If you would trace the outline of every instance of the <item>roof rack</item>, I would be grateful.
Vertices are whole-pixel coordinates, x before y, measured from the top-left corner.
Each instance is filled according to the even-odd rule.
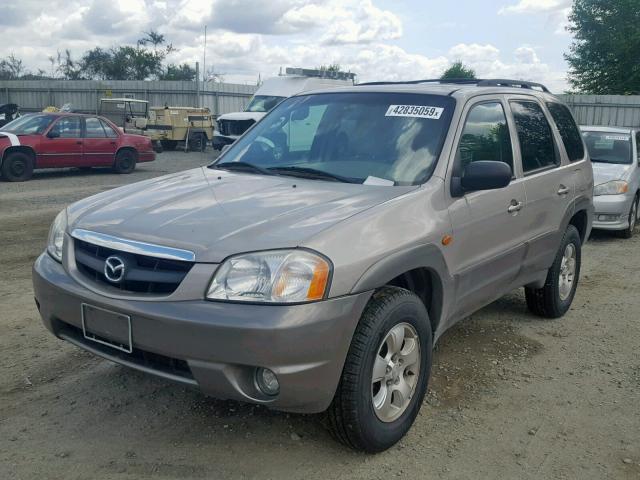
[[[499,79],[425,79],[423,80],[399,81],[391,81],[369,82],[357,84],[361,86],[390,85],[432,83],[466,85],[489,86],[505,87],[529,89],[537,89],[544,92],[550,93],[546,86],[540,83],[532,82],[521,80]]]

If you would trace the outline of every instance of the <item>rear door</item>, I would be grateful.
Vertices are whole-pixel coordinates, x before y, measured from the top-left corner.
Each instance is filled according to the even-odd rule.
[[[563,221],[575,198],[575,176],[579,173],[577,168],[569,162],[557,131],[553,129],[546,108],[534,96],[509,96],[508,103],[516,129],[519,155],[521,160],[527,204],[526,223],[528,250],[522,274],[527,277],[550,267],[558,248],[562,234],[561,229]]]
[[[56,120],[43,137],[37,152],[37,164],[39,168],[64,167],[76,167],[82,165],[83,157],[83,144],[81,122],[80,116],[65,115]]]
[[[84,155],[83,162],[85,166],[107,166],[113,164],[117,147],[118,134],[105,122],[97,117],[85,117],[84,140]]]
[[[457,133],[455,156],[450,171],[449,185],[454,177],[460,177],[465,166],[471,162],[485,160],[502,161],[509,165],[513,173],[512,181],[507,187],[493,190],[466,192],[463,197],[451,198],[449,209],[454,239],[444,251],[456,281],[456,305],[453,315],[458,318],[479,308],[510,290],[518,277],[525,256],[526,226],[525,213],[527,208],[523,181],[519,164],[515,161],[513,127],[509,123],[503,96],[481,96],[471,101],[466,105],[462,116],[463,122]]]

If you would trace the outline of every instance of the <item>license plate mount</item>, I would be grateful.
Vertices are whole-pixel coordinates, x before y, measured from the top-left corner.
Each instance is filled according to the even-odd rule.
[[[127,353],[132,353],[132,341],[131,316],[85,303],[81,303],[81,317],[83,334],[86,339],[118,350]]]

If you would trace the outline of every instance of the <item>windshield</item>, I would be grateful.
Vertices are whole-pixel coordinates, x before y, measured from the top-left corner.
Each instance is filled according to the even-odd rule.
[[[308,175],[318,179],[382,185],[415,185],[427,180],[436,164],[455,106],[455,100],[447,96],[421,94],[345,92],[292,97],[284,101],[242,137],[211,167],[230,168],[234,162],[246,167],[255,167],[252,172],[267,171],[275,174]]]
[[[245,110],[247,112],[268,112],[272,109],[279,103],[287,97],[279,96],[270,96],[258,95],[253,97],[248,105]]]
[[[1,127],[1,130],[18,135],[23,135],[42,134],[52,122],[54,120],[54,116],[48,115],[25,115],[14,120]]]
[[[631,147],[631,138],[629,134],[623,133],[600,132],[592,131],[584,131],[583,134],[592,162],[608,163],[613,164],[632,164]]]

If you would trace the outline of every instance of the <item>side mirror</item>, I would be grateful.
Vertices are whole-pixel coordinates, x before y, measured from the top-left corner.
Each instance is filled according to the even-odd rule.
[[[47,133],[47,137],[52,139],[55,138],[59,138],[60,136],[60,132],[56,130],[51,130]]]
[[[452,194],[455,196],[461,196],[466,192],[471,191],[499,189],[508,186],[511,181],[512,175],[511,167],[506,163],[498,161],[478,161],[470,163],[466,166],[460,178],[453,180],[457,181],[452,186]]]

